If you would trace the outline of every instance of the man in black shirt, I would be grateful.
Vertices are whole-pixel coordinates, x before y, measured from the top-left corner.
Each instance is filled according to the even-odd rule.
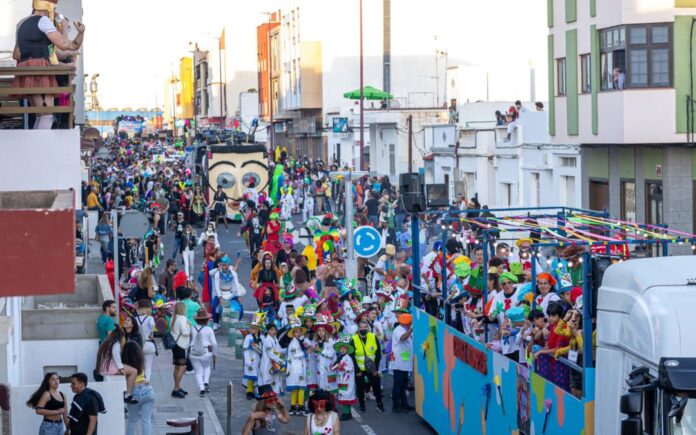
[[[367,210],[367,215],[369,220],[374,228],[378,228],[378,219],[380,204],[376,194],[372,194],[369,199],[365,202],[365,206]]]
[[[184,215],[182,212],[178,212],[176,221],[174,225],[175,236],[174,239],[174,247],[173,252],[171,258],[176,260],[181,247],[182,239],[186,224],[184,220]]]
[[[97,416],[103,406],[103,401],[98,393],[91,389],[87,388],[87,376],[83,373],[74,373],[71,378],[71,389],[75,395],[68,416],[68,424],[66,433],[73,435],[97,435]]]

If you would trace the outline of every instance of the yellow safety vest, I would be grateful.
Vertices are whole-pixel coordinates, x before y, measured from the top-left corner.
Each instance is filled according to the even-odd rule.
[[[365,371],[365,355],[376,362],[375,359],[376,353],[378,348],[376,339],[374,334],[368,331],[364,344],[358,333],[352,337],[354,344],[356,361],[361,371]]]

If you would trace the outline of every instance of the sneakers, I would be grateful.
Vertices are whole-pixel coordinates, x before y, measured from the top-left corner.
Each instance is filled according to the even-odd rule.
[[[376,400],[376,399],[375,395],[371,392],[367,392],[365,395],[366,400]]]
[[[177,391],[179,391],[185,395],[188,395],[189,393],[181,388]]]
[[[179,390],[172,391],[171,396],[171,397],[184,399],[187,396],[180,390]]]
[[[366,408],[362,406],[360,407],[359,408],[359,413],[364,414],[366,412]]]
[[[380,413],[384,413],[385,411],[384,407],[382,403],[378,403],[377,406],[377,408]]]
[[[308,415],[307,411],[304,406],[298,406],[297,410],[297,414],[295,415],[302,416],[306,416]]]
[[[215,331],[219,330],[220,329],[220,325],[217,323],[213,323],[213,325],[212,329]]]
[[[206,391],[205,390],[201,390],[199,394],[200,397],[205,397],[206,393]]]
[[[204,384],[205,390],[205,392],[208,393],[210,392],[209,385],[210,384],[206,383]]]
[[[246,395],[247,400],[254,400],[256,398],[253,392],[247,392]]]

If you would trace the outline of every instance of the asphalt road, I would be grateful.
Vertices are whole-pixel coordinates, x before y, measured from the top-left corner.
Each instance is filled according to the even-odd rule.
[[[245,391],[242,385],[243,362],[236,359],[232,348],[227,347],[228,339],[227,334],[220,330],[217,335],[220,348],[220,355],[212,375],[210,399],[223,428],[227,427],[227,411],[228,407],[227,394],[228,383],[232,382],[232,402],[231,433],[235,434],[240,432],[256,401],[246,401]],[[367,401],[367,411],[364,415],[357,413],[357,406],[353,407],[354,420],[342,423],[342,434],[350,434],[363,435],[401,433],[430,435],[436,433],[414,412],[407,414],[392,414],[391,409],[391,376],[387,375],[383,380],[384,401],[386,413],[377,412],[375,401]],[[237,236],[239,224],[231,224],[229,230],[225,230],[223,225],[218,228],[218,236],[221,247],[234,261],[239,250],[242,260],[238,271],[239,281],[249,290],[242,301],[246,312],[254,312],[258,306],[250,293],[248,286],[251,262],[243,239]],[[305,417],[291,417],[291,423],[283,429],[289,434],[303,434]],[[168,231],[163,239],[165,250],[165,260],[171,255],[173,246],[172,232]],[[200,247],[196,254],[196,277],[201,266],[202,258],[202,251]],[[297,215],[294,220],[296,229],[302,225],[301,219]],[[289,408],[290,399],[286,395],[283,399]],[[183,267],[179,256],[176,263],[179,268]],[[199,233],[201,229],[195,229]]]

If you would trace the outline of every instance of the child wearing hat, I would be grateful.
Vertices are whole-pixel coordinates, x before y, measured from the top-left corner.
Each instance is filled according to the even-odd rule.
[[[283,351],[276,336],[277,334],[277,327],[273,322],[267,325],[266,335],[263,340],[262,354],[259,369],[259,375],[258,382],[260,386],[270,385],[276,394],[280,394],[282,387],[282,383],[281,372],[285,365],[283,355]]]
[[[287,390],[291,392],[291,404],[290,415],[302,416],[306,415],[304,407],[304,395],[307,384],[307,380],[306,376],[307,370],[307,358],[302,341],[302,337],[306,333],[306,329],[298,318],[293,316],[290,320],[290,328],[287,335],[292,338],[287,350],[287,365],[288,365],[286,382]]]
[[[261,312],[257,312],[254,319],[249,326],[249,332],[245,337],[243,344],[244,368],[243,378],[246,382],[247,386],[246,391],[246,396],[249,401],[254,398],[254,388],[259,375],[259,366],[261,358],[263,345],[262,338],[260,332],[264,327],[265,313]]]
[[[304,348],[307,355],[307,371],[306,375],[307,379],[307,387],[310,392],[316,390],[318,387],[318,354],[313,351],[316,345],[315,337],[315,333],[313,329],[315,312],[315,305],[311,304],[305,306],[300,317],[303,321],[307,331],[303,339]]]
[[[333,393],[337,390],[336,375],[332,367],[335,359],[335,351],[333,347],[334,341],[332,337],[334,330],[330,316],[323,316],[319,317],[313,328],[315,335],[315,343],[314,352],[317,357],[319,388]]]
[[[538,294],[536,298],[536,305],[542,308],[542,312],[546,313],[549,305],[552,302],[560,301],[560,297],[554,290],[556,283],[555,278],[550,273],[544,272],[537,275],[536,279],[537,283],[537,290]]]
[[[355,373],[355,364],[351,355],[354,351],[351,337],[347,335],[343,335],[334,345],[334,349],[338,354],[336,362],[333,367],[338,376],[338,403],[342,406],[340,417],[342,421],[352,419],[351,409],[351,405],[355,404],[357,400],[356,392]]]

